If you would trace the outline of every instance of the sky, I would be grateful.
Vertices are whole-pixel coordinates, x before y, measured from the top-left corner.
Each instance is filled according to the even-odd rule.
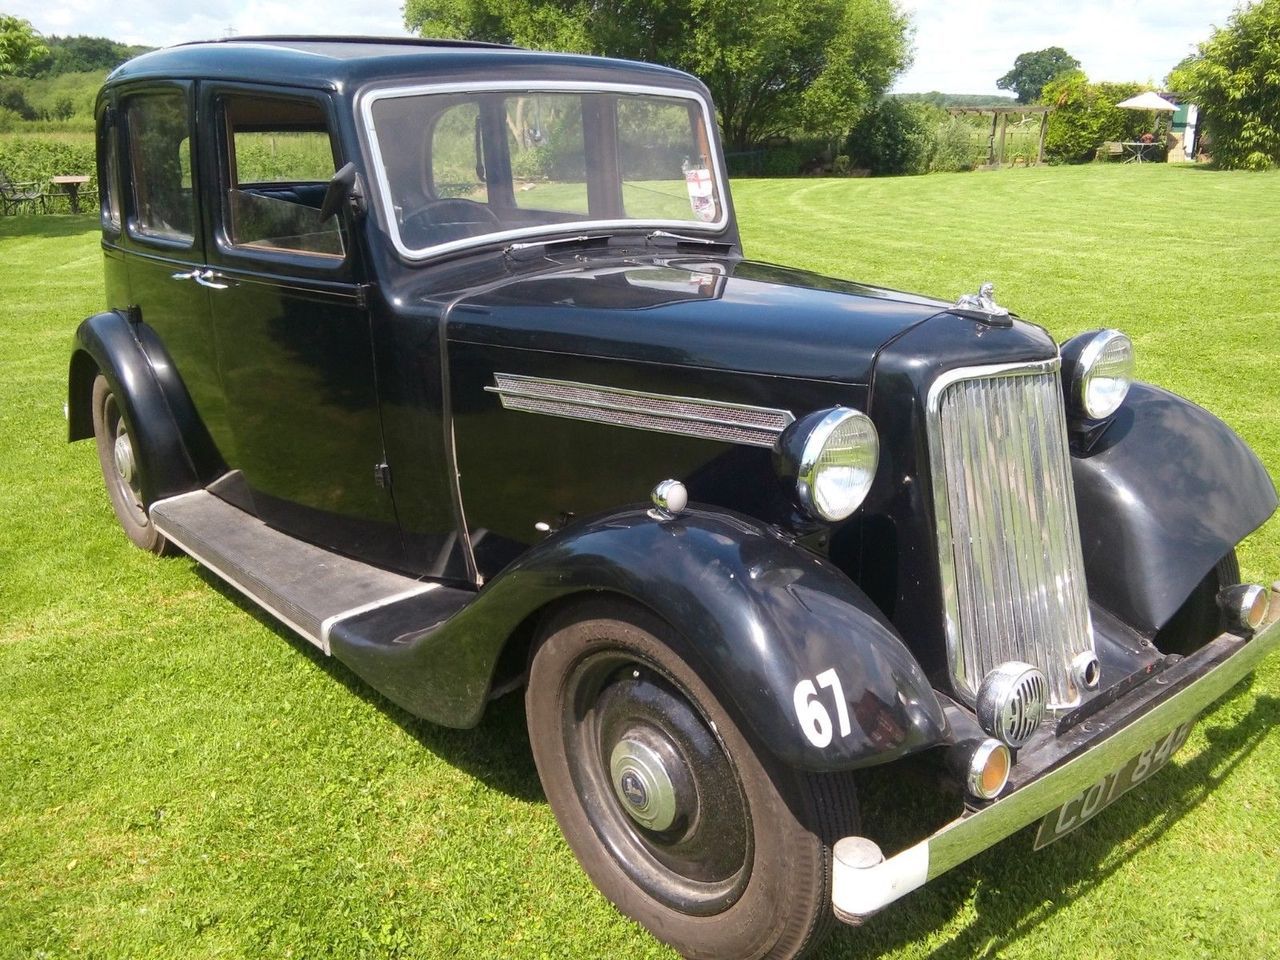
[[[1237,0],[904,0],[898,1],[912,16],[915,29],[915,63],[893,87],[901,92],[997,93],[995,81],[1009,69],[1018,53],[1059,45],[1078,59],[1091,79],[1161,83],[1168,71],[1210,34],[1211,26],[1224,24]],[[153,0],[0,0],[0,9],[29,20],[45,34],[87,34],[153,46],[239,34],[318,32],[329,34],[405,35],[400,4],[395,0],[305,0],[204,0],[200,3]]]

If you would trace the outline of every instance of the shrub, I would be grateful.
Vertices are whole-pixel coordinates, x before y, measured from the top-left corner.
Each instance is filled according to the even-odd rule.
[[[765,148],[760,161],[760,174],[767,177],[795,177],[801,174],[806,161],[806,155],[801,148],[795,145],[787,145]]]
[[[39,115],[37,110],[29,104],[20,85],[10,82],[8,83],[0,83],[0,107],[13,113],[23,120],[32,120],[37,119]]]
[[[1231,15],[1225,28],[1216,29],[1211,37],[1199,46],[1198,54],[1175,69],[1170,80],[1179,91],[1191,97],[1202,110],[1215,164],[1225,168],[1264,169],[1280,164],[1280,0],[1262,0]]]
[[[1138,84],[1090,83],[1083,72],[1074,71],[1055,79],[1044,87],[1043,102],[1055,108],[1049,116],[1046,138],[1046,155],[1052,163],[1083,163],[1094,159],[1098,148],[1106,141],[1134,140],[1149,129],[1151,122],[1150,113],[1118,108],[1115,104],[1143,91],[1144,87]]]
[[[977,162],[977,150],[972,137],[973,126],[960,117],[953,117],[935,124],[933,131],[934,147],[930,167],[930,172],[959,172],[972,170]]]
[[[860,120],[848,137],[847,152],[853,167],[869,169],[873,174],[920,174],[929,171],[935,147],[934,131],[941,111],[927,104],[886,97]]]

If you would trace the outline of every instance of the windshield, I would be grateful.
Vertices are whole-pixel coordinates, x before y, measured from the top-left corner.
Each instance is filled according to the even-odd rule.
[[[720,175],[713,158],[706,103],[692,94],[620,88],[581,90],[556,89],[476,90],[380,91],[367,98],[364,114],[372,135],[379,194],[397,247],[408,256],[421,257],[492,240],[529,238],[572,230],[643,226],[718,231],[727,223]]]

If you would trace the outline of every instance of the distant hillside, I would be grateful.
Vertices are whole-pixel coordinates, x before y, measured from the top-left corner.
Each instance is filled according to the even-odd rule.
[[[1017,105],[1016,97],[1001,95],[971,94],[950,94],[937,91],[924,93],[897,93],[888,95],[902,101],[927,103],[942,108],[959,107],[1008,106]]]
[[[0,130],[12,129],[15,121],[69,124],[73,129],[92,124],[93,110],[97,93],[105,78],[107,70],[68,73],[38,78],[6,78],[0,81],[0,111],[9,111],[5,115],[9,120],[8,124],[0,122]]]
[[[154,48],[132,45],[128,45],[102,37],[78,36],[61,37],[52,35],[42,38],[49,51],[45,56],[28,64],[22,72],[22,76],[34,79],[54,77],[71,73],[106,73],[127,60]]]
[[[0,79],[0,132],[26,131],[33,132],[79,131],[92,129],[94,106],[97,92],[108,73],[123,62],[152,48],[128,45],[100,37],[76,36],[70,37],[48,36],[43,39],[49,51],[45,56],[27,65],[20,76]]]

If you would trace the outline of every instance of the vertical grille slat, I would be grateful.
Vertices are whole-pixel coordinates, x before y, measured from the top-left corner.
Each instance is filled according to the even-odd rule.
[[[929,396],[929,427],[949,653],[958,692],[972,699],[983,677],[1001,663],[1019,659],[1040,668],[1048,679],[1050,707],[1063,709],[1081,701],[1069,666],[1077,655],[1093,647],[1057,360],[1040,363],[961,371],[942,377]]]

